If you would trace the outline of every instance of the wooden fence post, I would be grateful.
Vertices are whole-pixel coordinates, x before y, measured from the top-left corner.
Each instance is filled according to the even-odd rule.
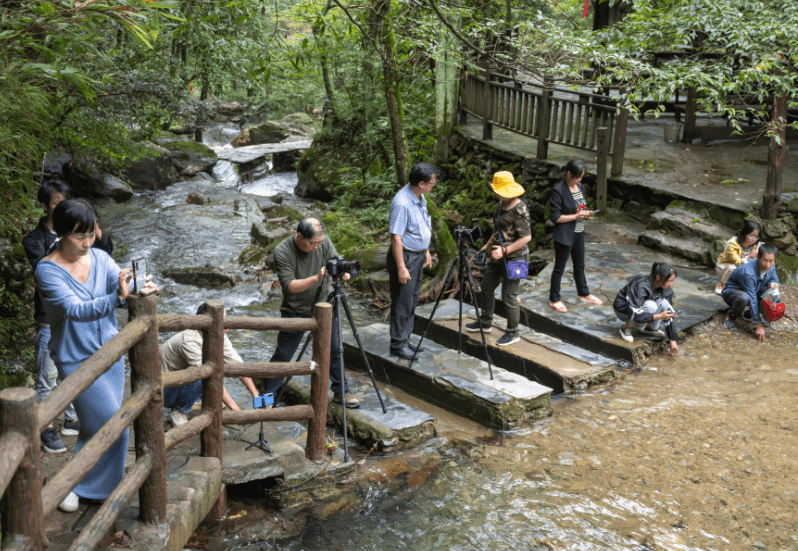
[[[688,88],[688,90],[685,108],[685,121],[682,142],[689,143],[695,139],[696,135],[697,105],[697,95],[695,87]]]
[[[597,130],[597,209],[606,212],[607,204],[607,137],[608,131],[607,127],[599,127]]]
[[[7,488],[0,503],[0,523],[2,523],[2,542],[4,547],[11,544],[16,538],[25,537],[33,551],[43,551],[49,544],[44,532],[41,492],[40,435],[37,418],[37,403],[35,390],[28,388],[9,388],[0,392],[0,436],[16,433],[23,437],[22,442],[29,443],[16,471]]]
[[[215,368],[211,377],[203,380],[202,397],[202,411],[210,414],[213,420],[209,426],[201,432],[201,455],[205,457],[217,457],[221,465],[223,460],[222,431],[222,405],[224,366],[224,326],[224,308],[222,302],[218,300],[210,300],[205,303],[207,307],[206,313],[212,317],[211,328],[203,335],[203,363],[212,362]],[[209,517],[214,520],[221,520],[224,516],[226,509],[226,493],[223,487],[218,500],[209,513]]]
[[[540,107],[537,132],[538,143],[537,150],[537,158],[543,160],[547,159],[548,149],[548,139],[550,111],[550,100],[552,92],[551,88],[553,81],[551,77],[544,77],[544,83],[542,90],[540,101]]]
[[[628,110],[622,107],[616,118],[613,146],[613,153],[611,170],[611,174],[617,177],[622,175],[625,155],[625,146],[627,134],[628,118]]]
[[[311,375],[310,401],[313,408],[313,417],[309,422],[306,450],[306,458],[317,462],[323,458],[325,447],[325,431],[327,416],[327,406],[329,377],[332,307],[330,303],[325,302],[315,304],[314,317],[318,324],[318,328],[313,337],[312,361],[316,363],[316,368]]]
[[[148,405],[134,421],[134,428],[136,455],[138,459],[149,453],[153,457],[152,470],[139,490],[140,519],[147,524],[160,524],[166,522],[167,495],[166,480],[166,456],[163,425],[163,391],[161,377],[162,368],[158,337],[157,305],[155,296],[130,295],[128,299],[128,310],[130,318],[150,317],[152,322],[146,334],[129,351],[131,371],[131,389],[133,393],[145,385],[157,390]]]
[[[495,94],[492,85],[491,87],[493,63],[488,62],[486,66],[485,75],[485,82],[486,90],[485,99],[487,103],[484,111],[482,140],[493,140],[492,129],[492,121],[494,113]]]

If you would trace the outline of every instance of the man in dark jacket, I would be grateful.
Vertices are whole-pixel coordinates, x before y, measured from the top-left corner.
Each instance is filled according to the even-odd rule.
[[[635,277],[619,292],[613,304],[613,308],[617,317],[624,323],[619,332],[622,339],[627,342],[633,342],[632,329],[634,328],[643,333],[651,334],[670,341],[670,353],[675,356],[678,352],[677,331],[671,320],[676,314],[673,306],[674,296],[671,286],[677,275],[671,264],[655,262],[649,275]],[[665,333],[658,328],[664,321]]]
[[[64,181],[59,179],[52,179],[43,183],[38,191],[37,198],[45,212],[45,216],[40,219],[38,226],[23,239],[23,245],[28,259],[35,270],[39,261],[53,251],[59,240],[53,229],[53,212],[60,202],[70,198],[70,189]],[[39,402],[48,396],[57,384],[58,374],[47,347],[50,339],[50,329],[37,288],[34,298],[35,313],[34,317],[37,327],[36,344],[36,364],[37,374],[34,386]],[[66,447],[58,435],[55,428],[51,425],[42,432],[41,440],[44,451],[52,453],[60,453],[66,451]],[[80,426],[74,407],[70,404],[64,412],[65,420],[61,433],[65,435],[77,435]],[[93,246],[102,249],[110,255],[113,250],[113,245],[109,237],[96,226],[96,239]]]
[[[760,313],[759,304],[766,292],[770,289],[779,287],[779,281],[776,271],[775,260],[778,249],[772,244],[763,244],[759,247],[757,262],[750,262],[741,265],[732,272],[721,295],[724,300],[730,307],[725,323],[727,328],[732,329],[735,325],[736,319],[748,306],[751,317],[751,321],[756,324],[756,338],[761,341],[765,339],[765,332]]]

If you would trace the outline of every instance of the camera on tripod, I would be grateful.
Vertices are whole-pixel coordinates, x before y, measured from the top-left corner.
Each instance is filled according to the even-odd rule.
[[[465,226],[457,226],[453,231],[453,236],[455,240],[460,243],[462,239],[467,237],[470,241],[473,246],[476,239],[482,238],[482,231],[478,225],[468,230]]]
[[[336,255],[329,259],[326,265],[326,272],[334,278],[341,276],[346,273],[348,273],[354,277],[359,275],[360,271],[360,264],[356,261],[346,261],[340,255]]]

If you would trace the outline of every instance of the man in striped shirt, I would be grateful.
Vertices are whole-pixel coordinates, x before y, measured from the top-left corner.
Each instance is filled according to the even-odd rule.
[[[408,341],[412,331],[415,307],[418,301],[422,277],[423,268],[432,264],[429,249],[431,238],[431,218],[427,210],[425,194],[430,193],[436,184],[438,169],[428,163],[418,163],[412,167],[409,178],[409,183],[398,192],[391,204],[390,211],[389,230],[391,235],[391,246],[387,256],[387,269],[389,274],[391,303],[390,318],[390,354],[403,359],[412,359],[417,347]]]

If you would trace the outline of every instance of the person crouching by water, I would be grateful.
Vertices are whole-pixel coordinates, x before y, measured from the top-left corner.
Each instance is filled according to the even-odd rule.
[[[636,328],[640,332],[668,339],[670,343],[670,355],[675,356],[678,352],[677,331],[672,320],[676,314],[673,306],[674,298],[672,284],[678,274],[669,263],[655,262],[649,275],[635,277],[619,292],[613,304],[615,315],[624,323],[619,332],[622,339],[627,342],[633,343],[632,328]],[[662,323],[666,331],[658,329]]]
[[[53,227],[60,240],[57,249],[38,263],[35,274],[44,309],[51,329],[49,348],[60,376],[63,381],[118,333],[115,309],[125,302],[130,291],[131,269],[121,269],[106,252],[92,247],[96,236],[96,215],[92,206],[84,199],[73,199],[60,202],[53,212]],[[124,357],[121,357],[73,402],[81,423],[75,449],[76,455],[121,407],[125,383]],[[127,451],[128,435],[127,429],[59,506],[65,513],[78,510],[78,497],[95,500],[105,500],[122,480]],[[150,281],[147,287],[158,291]]]
[[[602,301],[590,293],[585,274],[585,220],[593,216],[594,212],[587,209],[584,187],[581,181],[585,173],[585,165],[581,160],[573,159],[564,166],[565,178],[553,187],[549,203],[551,211],[550,218],[555,225],[553,236],[555,251],[555,266],[551,275],[550,292],[550,307],[559,313],[566,313],[567,309],[561,300],[560,291],[561,281],[569,255],[572,260],[574,278],[579,299],[590,304],[601,305]]]
[[[520,279],[511,279],[508,275],[507,262],[514,260],[524,259],[528,245],[531,240],[529,213],[527,206],[519,197],[525,192],[524,188],[515,181],[511,172],[502,171],[494,174],[490,187],[501,203],[494,218],[495,230],[491,237],[479,252],[486,252],[488,259],[484,269],[480,295],[480,322],[485,333],[491,333],[495,302],[495,290],[501,283],[502,289],[502,298],[507,318],[506,333],[495,342],[500,346],[510,345],[520,340],[519,332],[520,308],[517,298]],[[480,330],[480,323],[472,322],[465,326],[467,331],[475,332]]]

